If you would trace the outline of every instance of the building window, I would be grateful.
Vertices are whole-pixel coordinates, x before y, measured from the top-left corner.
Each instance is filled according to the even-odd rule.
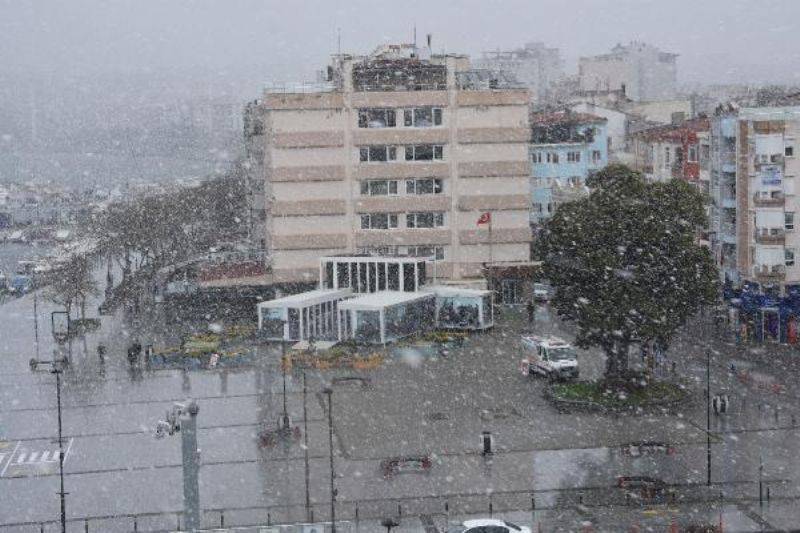
[[[444,226],[444,213],[424,212],[426,213],[408,213],[406,216],[406,224],[407,228],[431,228]]]
[[[407,249],[407,255],[414,257],[432,257],[436,260],[444,260],[444,248],[441,246],[436,246],[422,245],[420,246],[409,246]]]
[[[567,152],[567,161],[573,163],[575,163],[580,162],[580,158],[581,154],[579,151],[569,151],[571,152]]]
[[[785,260],[784,261],[785,266],[789,267],[794,266],[795,260],[795,254],[794,249],[785,248],[784,251]]]
[[[697,161],[697,147],[695,146],[690,146],[688,149],[688,159],[687,161],[691,163],[696,163]]]
[[[785,212],[784,215],[785,219],[784,226],[785,230],[793,230],[794,228],[794,212]]]
[[[542,153],[540,152],[535,152],[531,154],[532,163],[536,164],[538,163],[542,163]]]
[[[404,125],[408,127],[425,127],[440,126],[442,123],[442,108],[426,107],[420,107],[422,108],[404,109]]]
[[[377,213],[361,214],[361,229],[393,229],[398,227],[398,214]]]
[[[396,113],[394,109],[375,108],[373,109],[360,109],[358,113],[358,124],[359,128],[375,128],[396,127]]]
[[[370,196],[398,195],[398,184],[397,180],[376,180],[372,181],[361,181],[360,188],[361,195]]]
[[[793,146],[785,146],[785,157],[793,157]]]
[[[592,153],[592,161],[595,165],[596,164],[600,163],[602,160],[602,152],[599,150],[594,150]]]
[[[669,147],[665,147],[664,158],[664,168],[668,167],[670,163],[671,155],[670,149]]]
[[[409,145],[405,147],[405,161],[418,161],[443,160],[443,145],[426,145]]]
[[[567,182],[570,187],[579,187],[582,185],[582,181],[581,177],[577,176],[573,176],[568,178],[567,177]]]
[[[396,147],[394,146],[377,145],[377,146],[360,147],[359,151],[360,162],[383,162],[396,160]]]
[[[410,195],[415,194],[419,195],[432,194],[439,194],[443,192],[443,181],[440,179],[427,178],[423,179],[412,179],[406,180],[406,193]]]
[[[559,162],[559,154],[556,152],[547,152],[546,157],[546,161],[547,163],[558,164]]]

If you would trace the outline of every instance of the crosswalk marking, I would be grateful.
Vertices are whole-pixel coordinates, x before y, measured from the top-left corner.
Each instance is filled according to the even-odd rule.
[[[51,474],[58,465],[60,452],[58,446],[52,447],[38,448],[25,446],[18,442],[11,453],[4,452],[0,453],[0,477],[22,477]],[[65,461],[70,452],[74,439],[70,438],[65,443],[63,457]]]

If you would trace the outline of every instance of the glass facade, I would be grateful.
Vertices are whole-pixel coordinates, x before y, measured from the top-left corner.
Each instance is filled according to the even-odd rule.
[[[380,311],[360,310],[355,311],[356,316],[354,338],[357,342],[372,343],[381,343]]]
[[[433,327],[433,322],[431,319],[435,312],[435,299],[429,298],[389,307],[384,310],[385,336],[384,342],[391,342],[418,332],[425,331]]]

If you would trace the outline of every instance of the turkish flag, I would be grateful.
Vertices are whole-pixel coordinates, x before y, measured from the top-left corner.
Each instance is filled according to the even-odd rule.
[[[489,212],[486,212],[482,213],[477,221],[477,225],[486,224],[491,223],[491,213]]]

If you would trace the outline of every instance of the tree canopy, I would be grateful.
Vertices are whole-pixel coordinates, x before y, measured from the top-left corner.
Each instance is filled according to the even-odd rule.
[[[588,197],[561,205],[545,226],[540,245],[545,274],[555,289],[552,304],[561,317],[576,324],[578,330],[576,344],[581,347],[600,346],[607,354],[606,377],[615,377],[626,373],[628,349],[631,343],[654,340],[667,344],[673,333],[703,306],[714,302],[717,294],[718,276],[710,251],[697,243],[698,231],[706,224],[705,197],[694,186],[680,180],[647,184],[640,174],[623,165],[610,165],[593,176],[587,185],[594,188]]]

